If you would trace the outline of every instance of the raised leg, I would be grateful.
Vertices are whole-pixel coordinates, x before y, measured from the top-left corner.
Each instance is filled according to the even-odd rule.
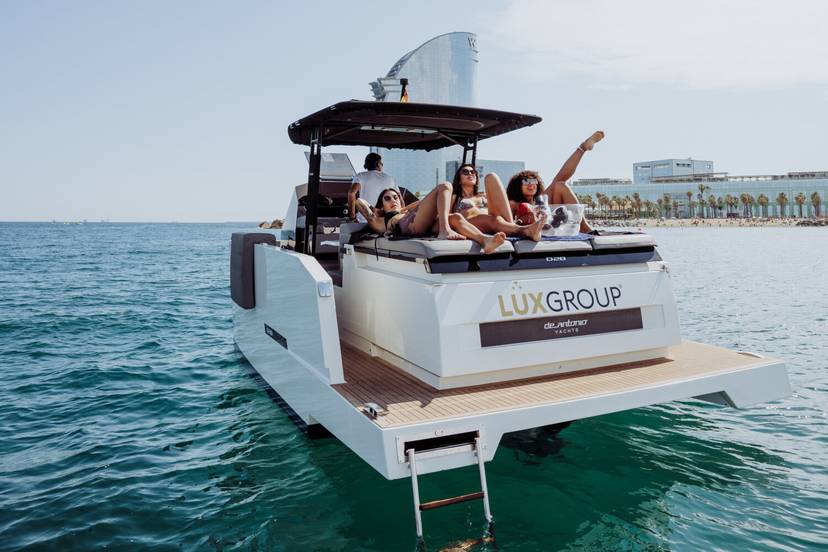
[[[487,173],[484,178],[484,183],[489,213],[493,215],[502,217],[506,222],[514,222],[514,220],[506,192],[505,188],[496,173]]]
[[[595,144],[604,138],[604,133],[601,131],[596,131],[576,149],[564,163],[552,181],[553,182],[566,182],[573,176],[585,152],[592,150]]]

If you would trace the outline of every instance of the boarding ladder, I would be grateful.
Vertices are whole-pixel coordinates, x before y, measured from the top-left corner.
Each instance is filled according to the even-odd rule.
[[[477,457],[480,479],[480,491],[443,499],[434,500],[429,502],[421,503],[419,494],[418,481],[418,475],[416,463],[416,449],[410,448],[406,451],[411,474],[412,489],[417,537],[419,542],[423,542],[422,512],[464,502],[479,499],[483,501],[484,514],[487,524],[487,536],[491,536],[492,530],[492,517],[490,508],[481,437],[477,436],[474,440],[474,450]]]

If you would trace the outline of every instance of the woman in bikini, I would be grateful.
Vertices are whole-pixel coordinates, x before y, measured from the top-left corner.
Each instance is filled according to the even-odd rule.
[[[440,221],[442,217],[439,196],[449,194],[448,185],[439,185],[423,199],[408,206],[404,206],[403,201],[396,189],[386,189],[380,194],[375,208],[381,213],[381,217],[370,213],[367,218],[369,226],[377,233],[408,236],[425,234],[435,230],[439,231],[440,236],[450,235],[442,231]],[[492,235],[485,234],[471,224],[459,213],[446,213],[446,224],[451,233],[462,239],[470,239],[479,244],[485,254],[493,253],[506,239],[506,235],[500,231]]]
[[[533,220],[527,225],[515,224],[508,199],[504,189],[496,175],[487,175],[485,182],[486,193],[479,193],[478,186],[479,179],[476,169],[470,164],[463,164],[458,168],[453,179],[451,204],[453,212],[460,214],[472,224],[484,232],[502,232],[510,236],[518,236],[528,238],[537,242],[540,238],[544,220]]]
[[[535,221],[534,211],[532,206],[536,204],[540,195],[546,194],[550,204],[579,204],[578,198],[566,182],[573,176],[578,165],[585,152],[592,150],[595,144],[604,138],[604,132],[596,131],[576,149],[563,165],[554,178],[551,185],[544,190],[543,182],[538,173],[534,171],[521,171],[511,178],[506,189],[506,193],[514,219],[519,223],[528,224]],[[591,232],[592,228],[585,219],[581,219],[581,232]],[[487,180],[491,177],[499,183],[499,179],[495,174],[485,176]]]

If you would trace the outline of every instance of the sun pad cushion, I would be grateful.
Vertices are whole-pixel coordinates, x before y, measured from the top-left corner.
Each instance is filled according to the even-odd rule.
[[[592,243],[595,250],[615,249],[619,249],[643,247],[652,247],[657,244],[651,235],[643,233],[627,233],[623,234],[613,234],[593,236]]]
[[[434,238],[423,238],[389,239],[384,237],[373,240],[363,241],[360,245],[403,254],[430,259],[442,257],[464,255],[482,255],[482,249],[473,240],[442,240]],[[513,253],[514,249],[510,241],[506,241],[496,249],[495,253]]]

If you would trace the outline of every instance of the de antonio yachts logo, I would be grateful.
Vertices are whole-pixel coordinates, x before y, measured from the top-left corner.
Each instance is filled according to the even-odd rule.
[[[505,318],[524,315],[532,315],[567,312],[573,312],[592,309],[597,307],[604,308],[617,306],[622,294],[620,286],[610,286],[586,288],[555,290],[544,292],[523,292],[520,283],[514,281],[511,286],[511,293],[498,295],[498,302],[500,315]]]

